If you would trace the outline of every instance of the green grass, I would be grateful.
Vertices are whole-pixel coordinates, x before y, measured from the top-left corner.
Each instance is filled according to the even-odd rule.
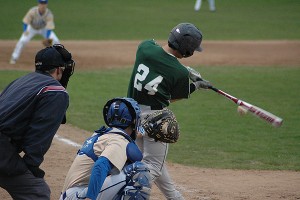
[[[205,40],[270,40],[279,39],[298,40],[300,36],[300,1],[296,0],[223,0],[216,1],[217,12],[213,13],[209,12],[207,2],[204,1],[201,9],[198,13],[193,10],[195,1],[187,0],[168,0],[164,1],[158,0],[126,0],[128,1],[120,0],[107,1],[91,0],[87,1],[77,0],[70,1],[64,0],[50,0],[49,7],[55,15],[56,30],[55,31],[60,39],[65,40],[94,40],[123,39],[140,40],[149,38],[162,39],[166,39],[170,30],[177,24],[181,22],[190,22],[195,24],[202,30]],[[0,12],[3,16],[0,20],[1,31],[0,34],[0,39],[19,39],[22,29],[22,19],[29,8],[36,5],[36,1],[14,1],[0,0]]]
[[[180,140],[175,144],[171,145],[168,157],[170,161],[193,166],[217,168],[252,169],[300,170],[300,127],[299,123],[300,97],[300,86],[299,81],[300,67],[225,67],[204,67],[198,68],[202,75],[220,89],[248,102],[254,104],[283,118],[284,122],[282,127],[276,128],[249,114],[243,117],[239,116],[236,111],[236,105],[212,91],[201,91],[192,95],[191,99],[177,102],[170,106],[177,116],[181,130]],[[195,24],[202,30],[205,40],[300,40],[300,0],[224,0],[216,1],[217,12],[213,13],[209,12],[207,2],[203,2],[202,9],[198,13],[193,10],[195,1],[169,0],[165,1],[153,0],[126,0],[103,1],[95,0],[84,1],[50,0],[49,7],[55,15],[56,33],[61,40],[141,40],[149,38],[166,39],[170,30],[179,22],[190,22]],[[119,96],[125,96],[131,70],[127,68],[96,71],[79,71],[74,74],[68,87],[71,100],[67,115],[68,122],[85,130],[92,131],[104,123],[102,116],[102,107],[108,99]],[[20,36],[22,29],[21,20],[29,8],[36,5],[36,1],[14,1],[0,0],[0,12],[3,16],[0,20],[0,39],[5,40],[12,39],[17,40]],[[27,72],[22,71],[4,70],[0,72],[0,91],[4,88],[9,82]]]
[[[210,91],[201,92],[194,94],[190,100],[177,103],[171,106],[176,114],[182,130],[182,136],[179,142],[172,146],[168,159],[179,163],[205,167],[230,168],[253,169],[290,169],[299,170],[300,158],[297,152],[300,150],[300,126],[298,125],[300,102],[299,90],[300,88],[298,78],[300,73],[299,68],[284,68],[262,67],[253,68],[218,67],[214,68],[201,68],[200,71],[219,88],[237,97],[271,112],[283,118],[284,122],[283,126],[277,129],[272,127],[263,121],[251,115],[241,117],[237,114],[235,105],[230,101],[219,95]]]
[[[174,162],[192,166],[216,168],[251,169],[294,170],[300,170],[300,127],[299,123],[300,105],[300,86],[299,81],[300,67],[290,67],[286,68],[274,67],[230,67],[201,67],[197,68],[203,76],[212,82],[215,86],[236,97],[258,106],[283,118],[284,122],[281,128],[275,128],[263,121],[249,114],[243,117],[239,116],[236,111],[236,105],[222,96],[212,91],[202,91],[192,94],[190,99],[176,102],[170,106],[176,115],[180,125],[181,135],[177,143],[170,145],[168,160]],[[67,116],[68,122],[86,130],[93,131],[104,123],[102,116],[102,107],[108,99],[119,96],[125,97],[131,69],[123,68],[124,69],[105,70],[89,72],[79,71],[74,74],[70,81],[68,88],[70,96],[70,105]],[[13,79],[27,72],[5,71],[0,71],[0,90]]]

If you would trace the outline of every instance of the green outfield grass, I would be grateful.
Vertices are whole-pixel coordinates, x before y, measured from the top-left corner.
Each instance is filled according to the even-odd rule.
[[[49,5],[55,16],[56,28],[56,32],[59,38],[63,40],[73,40],[77,39],[84,40],[130,39],[143,39],[147,38],[166,39],[171,28],[176,24],[182,22],[190,22],[195,24],[202,30],[205,40],[264,40],[285,39],[294,40],[300,38],[300,0],[216,0],[217,12],[213,13],[210,12],[206,1],[204,1],[201,9],[198,13],[194,11],[194,6],[195,0],[125,0],[114,0],[110,1],[90,0],[89,1],[77,0],[70,1],[64,0],[50,0]],[[16,1],[0,0],[0,12],[2,16],[0,20],[1,31],[0,32],[0,39],[19,39],[22,29],[22,19],[29,8],[37,4],[37,0]]]
[[[181,134],[179,142],[171,145],[168,160],[178,163],[202,167],[219,168],[248,169],[300,170],[300,127],[299,123],[300,93],[300,86],[299,81],[300,67],[279,68],[275,67],[202,67],[197,69],[217,87],[237,97],[273,113],[283,118],[284,122],[281,128],[275,128],[263,121],[249,114],[243,117],[239,117],[236,110],[237,106],[222,96],[212,91],[201,91],[194,93],[190,99],[176,102],[170,106],[176,115],[180,124]],[[126,96],[127,86],[131,70],[130,68],[86,72],[81,71],[74,74],[69,84],[68,89],[70,96],[70,106],[67,114],[68,122],[86,130],[93,131],[104,123],[102,116],[102,108],[105,102],[111,98],[118,96]],[[12,80],[27,72],[13,71],[0,71],[0,91]]]
[[[300,127],[299,123],[300,97],[300,86],[299,81],[300,67],[225,67],[205,67],[197,68],[205,78],[209,80],[217,87],[239,98],[263,108],[283,118],[285,122],[281,128],[274,128],[260,119],[250,115],[240,117],[236,111],[236,105],[212,91],[201,91],[192,95],[191,99],[177,102],[170,106],[177,116],[181,130],[181,136],[179,142],[171,145],[168,160],[178,163],[202,167],[244,169],[300,170]],[[149,38],[166,39],[171,28],[176,24],[182,22],[190,22],[195,24],[202,30],[205,40],[300,40],[300,0],[216,0],[217,12],[213,13],[209,12],[207,2],[203,2],[202,9],[198,13],[193,10],[195,1],[169,0],[164,1],[154,0],[119,0],[107,1],[91,0],[87,1],[77,0],[70,1],[64,0],[49,0],[49,5],[55,16],[56,27],[55,31],[61,40],[141,40]],[[68,122],[85,130],[92,131],[104,123],[102,117],[102,107],[108,99],[118,96],[126,96],[128,82],[131,71],[129,68],[95,71],[78,71],[73,76],[68,87],[71,100],[67,115]],[[0,0],[1,25],[0,40],[17,40],[20,36],[22,29],[21,20],[29,8],[37,4],[37,0],[25,1],[16,1]],[[28,72],[23,71],[3,70],[0,73],[0,91],[15,78]]]

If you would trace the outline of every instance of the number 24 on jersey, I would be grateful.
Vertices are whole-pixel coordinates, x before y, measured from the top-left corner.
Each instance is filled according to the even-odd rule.
[[[140,64],[137,69],[138,73],[135,75],[134,86],[138,91],[142,91],[142,87],[143,87],[142,83],[146,78],[149,74],[149,69],[146,65],[142,64]],[[144,89],[146,89],[147,90],[149,95],[156,95],[154,94],[158,91],[157,89],[158,85],[162,82],[163,78],[163,77],[159,75],[160,76],[158,76],[149,82],[145,84]]]

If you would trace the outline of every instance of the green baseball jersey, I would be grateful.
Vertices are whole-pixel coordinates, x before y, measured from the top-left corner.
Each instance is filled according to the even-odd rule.
[[[136,100],[140,104],[151,106],[156,106],[167,107],[172,99],[176,99],[189,98],[190,91],[189,90],[189,74],[187,69],[178,61],[176,57],[164,51],[162,47],[157,44],[154,40],[146,40],[141,43],[138,47],[136,55],[136,59],[132,73],[128,89],[128,96]]]

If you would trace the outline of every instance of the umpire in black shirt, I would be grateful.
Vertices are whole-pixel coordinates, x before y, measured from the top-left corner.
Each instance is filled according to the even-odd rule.
[[[66,90],[67,83],[74,70],[75,63],[72,59],[72,55],[65,49],[63,45],[58,44],[41,50],[36,54],[35,61],[35,72],[30,73],[13,81],[4,89],[0,95],[0,187],[4,188],[11,196],[15,200],[31,200],[50,199],[50,189],[44,179],[45,172],[40,167],[46,153],[50,147],[54,136],[61,123],[65,123],[65,116],[69,103],[69,96]]]

